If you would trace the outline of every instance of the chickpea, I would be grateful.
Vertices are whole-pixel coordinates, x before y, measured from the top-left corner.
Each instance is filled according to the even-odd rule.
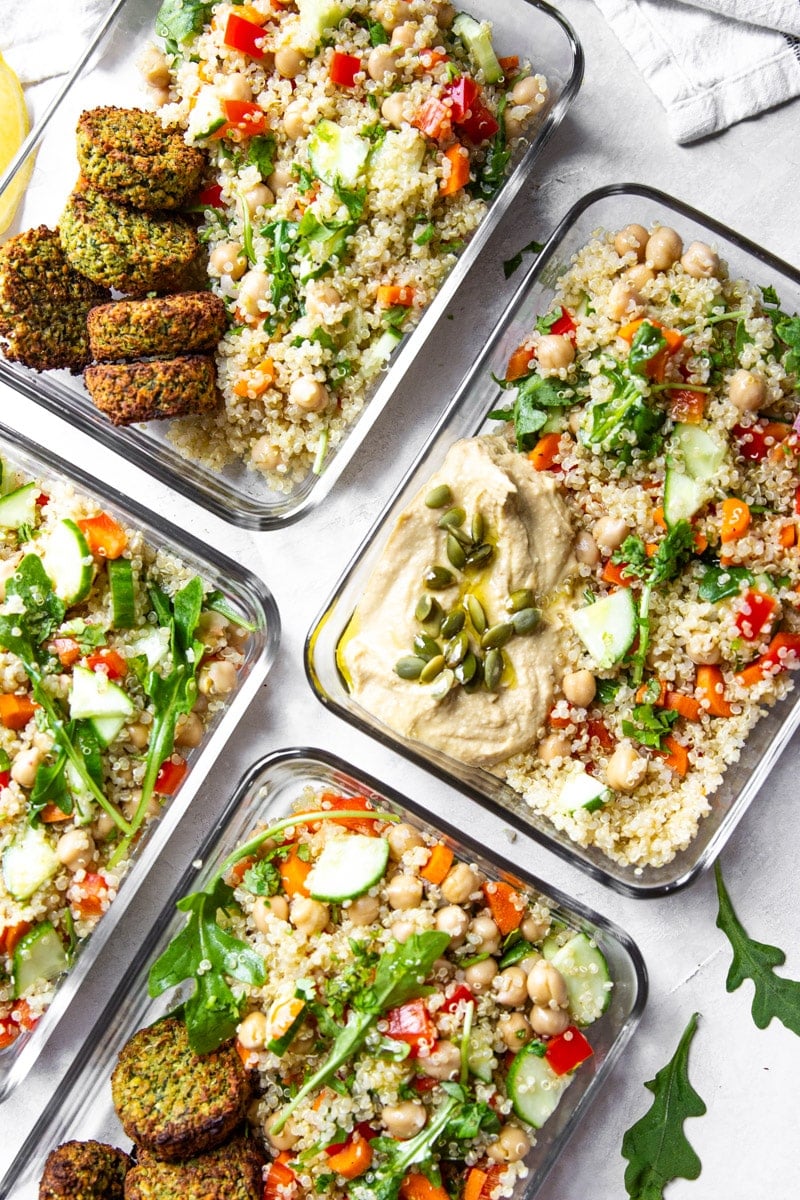
[[[533,1032],[529,1022],[524,1014],[515,1012],[502,1015],[499,1020],[498,1027],[501,1036],[505,1044],[510,1050],[515,1051],[530,1042]]]
[[[257,897],[252,908],[252,920],[257,931],[264,933],[270,932],[271,924],[271,917],[275,916],[284,921],[288,920],[289,914],[289,907],[285,897],[276,896],[271,898]]]
[[[638,754],[628,740],[619,743],[611,757],[606,768],[606,781],[613,790],[625,792],[632,792],[638,786],[647,770],[647,760]]]
[[[408,920],[401,919],[395,921],[392,925],[390,931],[395,941],[403,945],[416,931],[414,924]]]
[[[283,921],[288,921],[289,915],[289,904],[287,898],[278,894],[267,899],[266,903],[273,916]]]
[[[687,274],[694,278],[703,279],[718,277],[720,264],[718,255],[706,243],[696,241],[691,243],[681,258],[681,263]]]
[[[453,904],[461,904],[468,900],[470,896],[476,889],[478,885],[478,879],[474,871],[466,863],[456,863],[450,870],[441,885],[441,891],[444,899]]]
[[[578,535],[575,544],[575,554],[577,561],[589,566],[595,566],[599,562],[600,556],[599,549],[592,535],[585,531],[581,531]]]
[[[642,263],[634,266],[623,272],[622,278],[628,282],[636,289],[641,292],[645,285],[653,281],[656,275],[650,267]]]
[[[260,1050],[265,1047],[267,1039],[267,1026],[266,1017],[263,1012],[256,1010],[249,1013],[242,1021],[237,1028],[237,1039],[245,1050]]]
[[[419,25],[415,22],[409,21],[398,27],[392,32],[391,41],[391,46],[400,49],[407,49],[413,47],[415,43],[416,35],[419,29]]]
[[[145,82],[155,88],[167,88],[170,81],[170,72],[166,58],[162,51],[152,44],[146,47],[139,59],[137,65]]]
[[[306,299],[306,313],[315,317],[324,317],[326,308],[338,306],[341,302],[341,297],[338,291],[331,285],[322,281],[312,281],[308,287]]]
[[[460,1048],[449,1040],[440,1040],[432,1053],[426,1058],[420,1058],[418,1062],[424,1074],[432,1078],[442,1081],[452,1080],[458,1077],[461,1063],[461,1057]]]
[[[262,183],[259,183],[247,190],[243,195],[243,200],[250,215],[255,216],[259,210],[265,210],[274,203],[274,196],[269,187]]]
[[[408,21],[411,15],[410,5],[404,0],[380,0],[375,9],[376,18],[384,27],[387,31],[391,32],[399,26]]]
[[[328,924],[330,916],[329,909],[327,905],[307,897],[298,896],[292,900],[289,912],[291,922],[298,931],[310,937],[323,931]]]
[[[496,1000],[501,1005],[514,1008],[522,1006],[528,998],[526,973],[520,968],[516,966],[511,966],[500,972],[495,978],[493,982],[496,993]]]
[[[508,141],[513,141],[521,137],[525,126],[525,117],[528,111],[526,107],[520,106],[506,107],[503,116],[506,137]]]
[[[204,733],[204,726],[199,716],[193,713],[187,714],[181,714],[176,724],[175,737],[176,745],[193,748],[198,746],[202,740]]]
[[[533,969],[537,962],[541,961],[542,955],[537,951],[532,949],[524,958],[520,959],[518,964],[520,968],[524,972],[527,977]]]
[[[224,76],[225,77],[214,87],[217,94],[222,100],[250,102],[252,98],[252,89],[248,79],[243,73],[235,72]]]
[[[305,135],[310,127],[310,120],[308,114],[308,106],[305,100],[299,99],[290,102],[284,111],[283,118],[283,125],[284,131],[290,140],[295,140]]]
[[[378,899],[374,896],[364,895],[352,901],[350,905],[343,911],[353,925],[362,926],[370,925],[378,918],[380,907]]]
[[[511,90],[511,105],[532,107],[540,93],[540,89],[539,84],[534,77],[528,76],[516,82]]]
[[[112,818],[107,812],[100,813],[91,826],[91,830],[96,841],[105,841],[117,828]]]
[[[563,678],[562,683],[563,694],[569,703],[582,708],[587,708],[593,700],[597,691],[595,676],[587,668],[572,672],[568,672]]]
[[[259,269],[251,269],[243,276],[237,299],[237,307],[245,318],[257,319],[263,316],[266,309],[266,303],[270,294],[271,284],[269,274]]]
[[[475,995],[480,995],[490,990],[493,981],[498,973],[498,966],[496,958],[490,957],[466,967],[464,974],[465,982]]]
[[[469,927],[470,941],[474,944],[476,953],[498,954],[500,948],[501,936],[499,928],[494,920],[485,912],[475,917],[470,923]]]
[[[220,277],[227,274],[234,280],[239,280],[247,269],[247,260],[242,251],[241,245],[236,242],[221,243],[212,250],[209,256],[208,266],[209,274],[215,277]]]
[[[270,1129],[273,1118],[272,1117],[266,1126],[266,1135],[271,1145],[276,1149],[280,1151],[290,1150],[294,1148],[297,1142],[297,1136],[290,1123],[285,1126],[279,1134],[273,1134]]]
[[[233,664],[225,660],[216,660],[201,668],[198,687],[207,696],[226,695],[232,691],[236,683],[236,669]]]
[[[163,107],[171,102],[171,94],[169,88],[166,87],[162,88],[151,88],[151,99],[155,108]]]
[[[677,232],[672,228],[664,226],[656,230],[649,238],[646,245],[645,261],[656,271],[665,271],[681,258],[683,247],[682,240]]]
[[[145,809],[145,820],[148,821],[152,820],[159,816],[161,811],[161,799],[156,795],[152,796]],[[128,820],[132,820],[137,810],[140,798],[140,791],[136,791],[132,797],[122,805],[124,815]]]
[[[763,377],[744,369],[740,369],[735,372],[728,382],[728,394],[730,402],[741,412],[746,413],[756,412],[763,405],[766,395],[766,385]]]
[[[266,470],[274,470],[282,464],[283,460],[279,448],[272,443],[267,435],[262,435],[253,444],[250,451],[251,462],[256,466]]]
[[[719,645],[714,642],[712,634],[696,633],[689,637],[686,646],[686,652],[691,661],[697,665],[717,665],[721,659],[721,653]]]
[[[535,1004],[530,1011],[529,1018],[531,1026],[536,1034],[551,1036],[556,1036],[566,1029],[570,1020],[569,1014],[566,1009],[545,1007]]]
[[[300,51],[290,45],[279,48],[275,53],[274,60],[275,69],[282,78],[294,79],[306,67],[306,59]]]
[[[95,857],[95,843],[91,834],[85,829],[72,828],[60,836],[56,848],[56,853],[59,861],[71,871],[85,870]]]
[[[381,1111],[381,1120],[389,1136],[397,1140],[405,1140],[414,1136],[424,1128],[427,1121],[427,1113],[423,1104],[415,1101],[407,1101],[397,1104],[384,1106]]]
[[[558,969],[544,959],[540,959],[527,976],[527,985],[528,995],[536,1006],[562,1008],[567,1007],[568,995],[564,978]]]
[[[549,931],[551,923],[549,915],[542,919],[537,918],[532,914],[527,914],[520,925],[520,930],[524,938],[528,941],[534,943],[544,938]]]
[[[422,836],[412,825],[400,823],[391,827],[386,835],[389,846],[390,859],[395,862],[399,862],[408,851],[423,846],[424,842]]]
[[[406,92],[401,91],[390,94],[381,104],[381,114],[388,123],[396,128],[400,128],[408,121],[407,114],[409,107],[409,97]]]
[[[627,280],[621,279],[614,283],[610,291],[606,307],[606,313],[613,321],[628,321],[636,317],[642,310],[641,296],[635,287]]]
[[[390,907],[397,910],[403,910],[417,907],[422,899],[423,891],[422,880],[412,875],[396,874],[387,885],[387,899]]]
[[[284,191],[291,182],[293,177],[290,169],[287,165],[278,164],[265,182],[274,194],[277,195]]]
[[[487,1150],[488,1157],[497,1163],[511,1163],[521,1161],[531,1148],[531,1141],[521,1128],[512,1124],[507,1124],[501,1131],[496,1141],[490,1145]]]
[[[330,398],[328,391],[322,383],[310,376],[301,376],[292,383],[289,393],[290,400],[304,412],[316,412],[321,411],[328,405]]]
[[[11,777],[19,786],[28,789],[34,787],[39,766],[43,757],[42,751],[36,747],[31,747],[17,754],[10,771]]]
[[[650,235],[645,227],[639,224],[629,224],[618,232],[614,240],[614,246],[617,253],[622,257],[628,253],[633,252],[640,263],[644,261],[647,243]]]
[[[457,905],[449,905],[438,910],[435,917],[435,925],[437,930],[449,934],[451,938],[451,946],[460,945],[464,941],[469,924],[469,918],[465,910]]]
[[[593,527],[593,535],[596,542],[601,551],[608,555],[621,546],[630,533],[630,526],[622,519],[606,516],[599,519]]]
[[[537,359],[542,369],[547,370],[559,370],[567,367],[574,361],[575,350],[570,338],[565,335],[549,334],[541,337],[537,344]]]
[[[571,757],[571,741],[565,735],[554,733],[546,736],[539,744],[538,751],[539,759],[548,764],[558,758],[563,759]]]
[[[367,60],[367,72],[372,80],[379,82],[383,81],[385,76],[394,74],[397,70],[397,52],[383,44],[372,49]]]

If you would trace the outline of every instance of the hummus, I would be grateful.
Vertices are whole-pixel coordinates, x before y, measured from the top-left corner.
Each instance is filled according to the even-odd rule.
[[[419,493],[398,520],[339,647],[339,661],[355,699],[388,726],[468,764],[491,767],[528,748],[540,734],[563,671],[565,640],[562,618],[576,566],[573,551],[574,536],[567,509],[552,474],[534,471],[525,456],[512,449],[502,435],[459,440],[450,450],[441,469]],[[529,588],[543,617],[533,633],[514,635],[502,649],[505,665],[499,686],[492,692],[483,684],[472,690],[456,684],[443,694],[440,685],[400,678],[394,669],[400,659],[414,654],[413,640],[423,629],[414,611],[426,589],[422,577],[434,564],[449,568],[454,578],[450,586],[431,592],[446,613],[462,608],[467,592],[479,599],[490,626],[510,619],[506,604],[511,593]],[[493,554],[487,565],[456,570],[447,559],[447,533],[438,526],[447,508],[431,509],[424,500],[438,485],[447,485],[453,495],[450,504],[465,509],[467,529],[473,514],[481,515]],[[479,638],[468,620],[465,628],[473,648],[479,649]]]

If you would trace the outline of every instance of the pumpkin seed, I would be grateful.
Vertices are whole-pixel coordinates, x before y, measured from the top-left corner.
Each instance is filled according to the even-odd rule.
[[[474,543],[481,543],[483,539],[485,528],[485,523],[481,513],[477,512],[472,517],[471,527],[472,539]]]
[[[448,534],[446,544],[446,550],[448,558],[453,567],[460,570],[466,565],[467,557],[465,550],[457,539],[452,534]]]
[[[535,598],[533,592],[529,589],[525,588],[512,592],[506,601],[505,608],[511,613],[515,613],[535,606]]]
[[[511,619],[511,623],[516,634],[524,636],[531,633],[538,625],[541,619],[541,614],[540,610],[534,607],[526,607],[514,613]]]
[[[426,571],[422,581],[429,590],[442,590],[452,585],[454,577],[451,571],[447,568],[437,565],[432,565]]]
[[[468,550],[471,550],[473,546],[473,541],[469,532],[465,529],[454,526],[447,527],[447,533],[457,539],[460,544]]]
[[[435,610],[439,607],[437,602],[433,597],[428,594],[423,594],[418,601],[415,610],[415,617],[418,622],[424,623],[430,620],[433,615]]]
[[[439,520],[438,524],[441,529],[448,529],[452,527],[460,527],[464,523],[466,516],[464,509],[458,506],[449,509]]]
[[[470,650],[455,668],[455,677],[458,682],[462,684],[468,684],[474,677],[477,670],[478,663],[475,654]]]
[[[494,549],[489,543],[484,543],[471,550],[467,556],[467,565],[474,566],[485,564],[493,556]]]
[[[482,606],[477,598],[473,595],[468,593],[464,598],[464,605],[474,628],[477,634],[481,635],[486,631],[488,623]]]
[[[431,683],[445,669],[446,663],[443,654],[439,654],[427,662],[420,673],[419,678],[421,683]]]
[[[470,680],[464,685],[466,691],[470,694],[474,692],[481,686],[484,676],[484,665],[483,661],[479,655],[474,654],[475,662],[475,671]]]
[[[448,667],[456,667],[465,657],[469,649],[469,640],[466,632],[462,631],[447,642],[444,648],[444,655]]]
[[[425,501],[426,506],[432,509],[439,509],[452,502],[452,494],[451,490],[447,484],[441,484],[434,488],[426,495]]]
[[[454,672],[450,669],[446,669],[439,674],[434,683],[430,693],[435,699],[443,699],[449,692],[455,684],[456,680]]]
[[[499,685],[504,666],[502,651],[496,647],[490,649],[486,656],[484,670],[484,680],[486,688],[490,691],[495,691]]]
[[[466,620],[464,612],[460,609],[456,609],[449,613],[442,622],[440,632],[443,637],[451,638],[462,631]]]
[[[424,633],[420,633],[414,638],[413,647],[419,657],[427,662],[441,654],[441,648],[435,640]]]
[[[415,656],[404,656],[395,664],[394,671],[400,678],[408,680],[414,680],[419,678],[422,671],[426,664],[422,658]]]
[[[514,625],[510,622],[500,622],[487,629],[481,638],[481,646],[485,649],[496,649],[502,647],[510,640],[514,633]]]

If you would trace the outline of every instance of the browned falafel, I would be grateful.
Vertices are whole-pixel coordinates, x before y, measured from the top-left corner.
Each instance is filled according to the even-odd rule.
[[[246,1072],[233,1043],[229,1042],[209,1054],[200,1056],[190,1046],[185,1024],[177,1018],[168,1017],[135,1033],[122,1050],[112,1076],[112,1100],[127,1136],[159,1159],[170,1161],[185,1159],[212,1149],[224,1142],[244,1117],[251,1092]]]
[[[125,1178],[132,1161],[126,1153],[112,1146],[95,1141],[71,1141],[62,1144],[48,1155],[39,1188],[39,1200],[123,1200]]]
[[[99,107],[82,113],[77,126],[77,152],[82,174],[94,187],[121,202],[143,210],[178,209],[198,190],[206,162],[203,152],[186,144],[179,129],[166,129],[156,114],[137,109]]]
[[[97,361],[113,361],[179,354],[189,354],[213,351],[226,329],[226,310],[223,301],[212,292],[192,292],[157,298],[113,302],[92,309],[88,317],[89,340],[92,357]]]
[[[169,418],[207,411],[219,403],[214,362],[210,357],[195,355],[117,364],[105,363],[87,367],[84,373],[84,382],[94,403],[116,425],[125,425],[149,420]]]
[[[263,1192],[262,1170],[264,1158],[252,1136],[240,1134],[228,1142],[209,1152],[178,1163],[166,1163],[145,1152],[140,1155],[137,1165],[127,1176],[125,1187],[125,1200],[260,1200]]]
[[[109,298],[109,292],[81,275],[68,262],[62,249],[58,231],[42,225],[9,239],[0,249],[0,339],[5,357],[40,371],[63,368],[78,373],[90,359],[86,320],[89,309]]]

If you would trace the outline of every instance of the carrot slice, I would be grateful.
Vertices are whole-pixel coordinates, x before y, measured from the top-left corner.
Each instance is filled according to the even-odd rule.
[[[664,760],[667,766],[681,777],[686,775],[689,764],[687,747],[680,743],[673,736],[669,735],[663,739],[663,744],[667,752],[664,756]]]
[[[795,545],[797,536],[796,531],[796,527],[792,522],[783,526],[779,534],[779,543],[782,548],[790,548]]]
[[[541,471],[552,469],[558,465],[556,460],[559,453],[561,439],[562,435],[556,431],[545,435],[539,440],[534,448],[528,453],[528,457],[535,470]]]
[[[437,885],[441,884],[447,875],[453,862],[454,856],[453,851],[442,843],[437,843],[432,849],[428,862],[420,871],[421,876],[432,884]]]
[[[487,1173],[474,1166],[468,1173],[463,1196],[463,1200],[480,1200],[481,1193],[487,1177]]]
[[[735,497],[729,497],[723,503],[721,507],[722,518],[721,523],[721,543],[728,543],[737,539],[743,535],[749,527],[751,522],[751,514],[749,506],[743,501]]]
[[[85,536],[92,554],[96,557],[110,559],[120,558],[127,546],[128,540],[126,532],[113,517],[104,512],[93,517],[77,521],[78,526]]]
[[[38,706],[33,703],[27,695],[6,694],[0,696],[0,720],[5,727],[16,731],[20,731],[25,728]]]
[[[676,711],[685,719],[691,721],[699,721],[704,711],[700,702],[692,696],[668,690],[665,698],[664,707]]]
[[[487,882],[482,889],[493,918],[503,937],[518,928],[521,923],[525,910],[525,902],[521,895],[507,883],[501,880]]]
[[[309,892],[305,885],[305,881],[311,870],[311,863],[303,860],[298,853],[298,849],[295,845],[288,856],[279,862],[278,867],[281,878],[283,889],[287,896],[309,896]]]
[[[721,669],[715,665],[705,665],[697,667],[696,678],[696,686],[701,691],[705,708],[712,716],[723,717],[731,717],[733,712],[724,695],[724,681]]]
[[[448,1194],[443,1187],[432,1184],[425,1175],[417,1172],[409,1172],[404,1178],[400,1187],[400,1200],[449,1200]]]
[[[450,164],[449,174],[440,181],[439,191],[441,195],[452,195],[462,190],[469,180],[470,174],[469,156],[465,148],[457,143],[445,150],[444,157]]]
[[[510,357],[505,376],[506,382],[512,382],[523,377],[528,374],[531,368],[531,363],[535,355],[535,350],[523,344],[515,350]]]
[[[377,300],[379,305],[387,308],[399,306],[408,307],[413,306],[414,294],[414,289],[408,286],[394,285],[379,285],[377,292]]]
[[[71,814],[65,812],[56,805],[48,802],[40,811],[39,816],[42,822],[48,824],[53,824],[72,819]]]
[[[370,1142],[357,1133],[342,1149],[328,1159],[328,1165],[331,1171],[348,1179],[354,1179],[364,1174],[371,1165],[373,1154]]]
[[[632,577],[629,577],[623,574],[626,564],[624,563],[616,563],[609,559],[605,564],[601,577],[602,581],[612,586],[619,587],[631,587],[634,581]]]

